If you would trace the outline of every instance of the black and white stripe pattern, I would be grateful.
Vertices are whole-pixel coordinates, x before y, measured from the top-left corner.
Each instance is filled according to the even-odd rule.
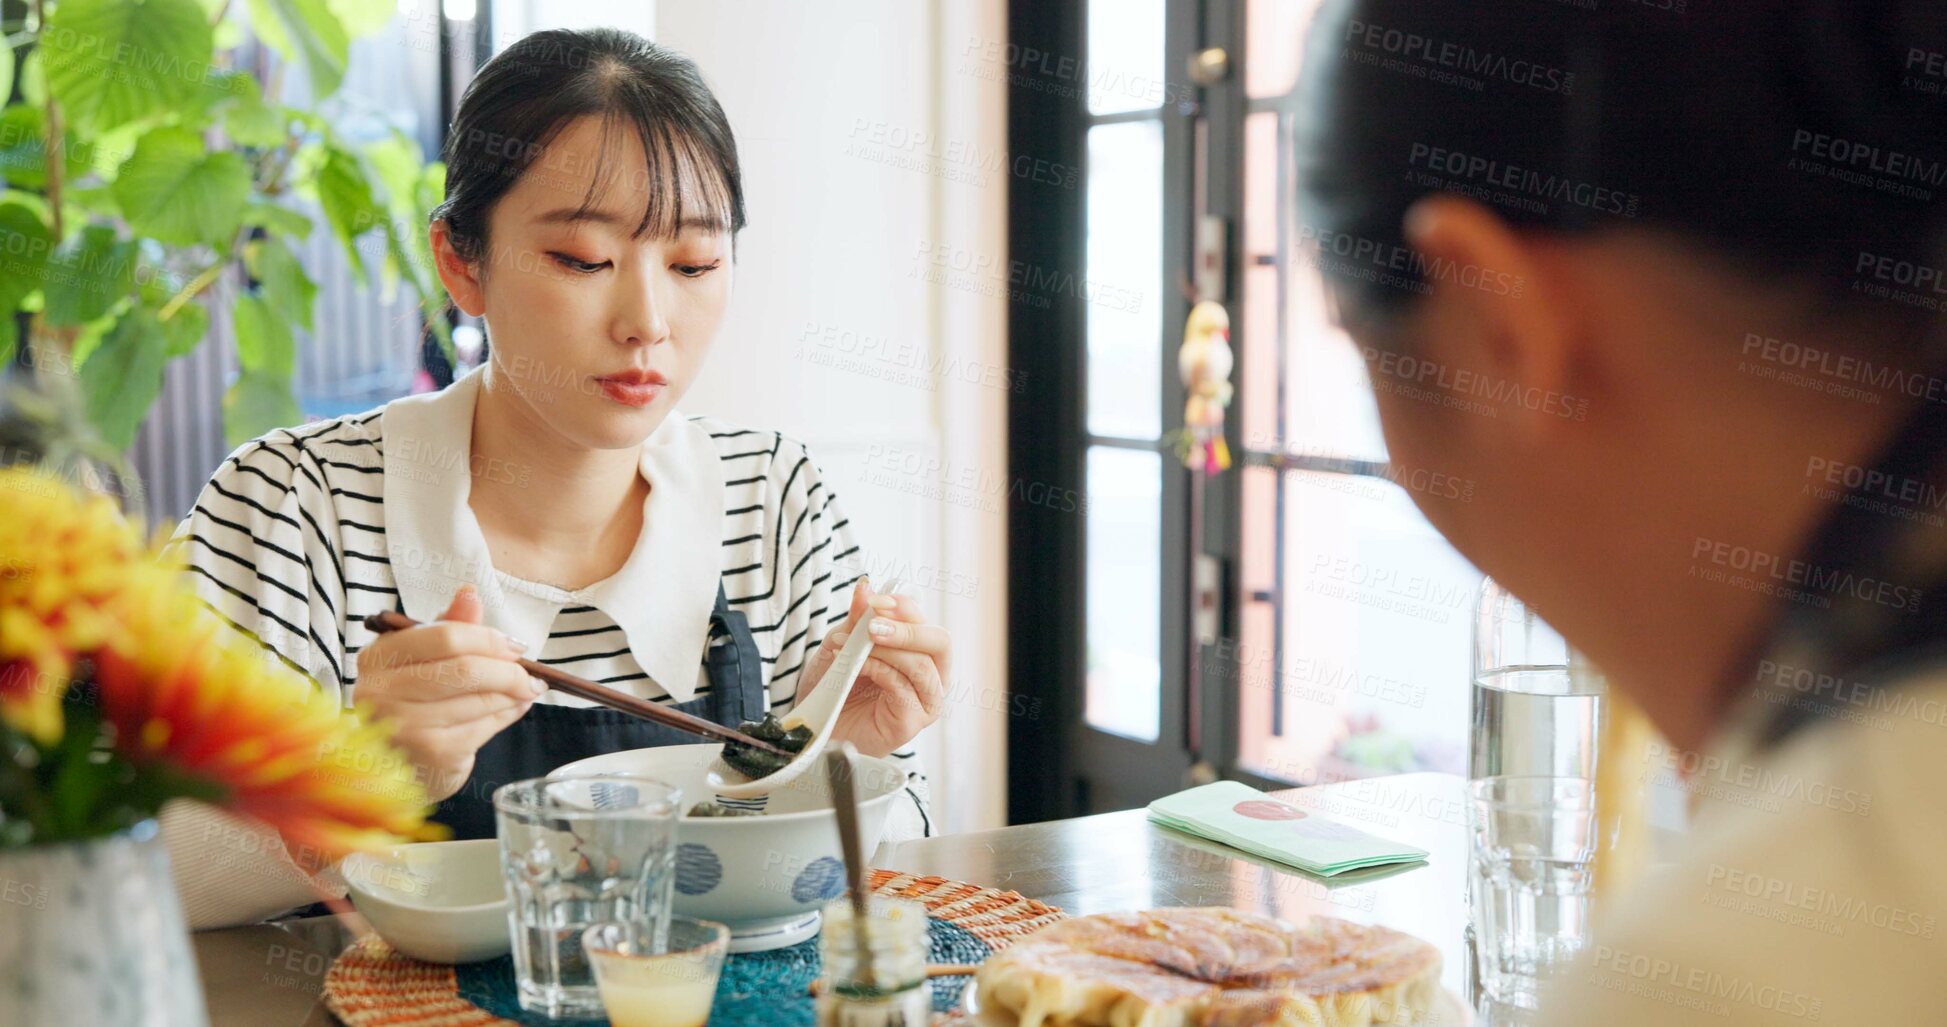
[[[383,410],[274,431],[235,450],[216,471],[175,535],[200,596],[216,611],[289,663],[338,691],[348,705],[355,689],[357,653],[374,639],[362,620],[371,613],[398,608],[401,575],[447,573],[426,563],[444,558],[404,539],[388,539],[385,527]],[[773,431],[737,428],[706,417],[690,419],[716,443],[725,483],[721,568],[727,602],[748,620],[763,666],[769,707],[781,715],[793,705],[804,660],[827,632],[843,623],[861,559],[848,522],[804,446]],[[509,588],[564,601],[534,659],[653,700],[672,701],[632,657],[622,627],[594,606],[574,605],[568,592],[499,576]],[[888,837],[928,834],[922,776],[911,809],[888,827]],[[542,700],[578,705],[585,701],[550,691]],[[707,687],[699,664],[698,695]],[[899,758],[916,771],[917,759]]]

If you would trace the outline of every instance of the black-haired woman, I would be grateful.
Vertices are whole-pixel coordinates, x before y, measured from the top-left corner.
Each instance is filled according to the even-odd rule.
[[[429,226],[439,274],[457,306],[488,324],[489,360],[442,392],[399,400],[376,411],[274,432],[237,449],[216,472],[178,534],[205,600],[288,662],[393,721],[456,837],[492,836],[491,790],[592,754],[697,739],[542,688],[513,661],[522,655],[727,725],[785,711],[815,682],[869,605],[876,649],[835,730],[865,752],[910,761],[912,738],[940,715],[950,640],[909,598],[871,592],[849,524],[805,447],[774,432],[684,416],[674,409],[702,365],[731,295],[735,235],[745,222],[737,152],[724,113],[690,61],[624,31],[538,32],[510,46],[481,69],[464,94],[446,146],[447,194]],[[203,809],[171,808],[163,821],[192,923],[202,927],[257,919],[309,901],[325,876],[317,860]],[[915,771],[888,836],[930,834],[923,777]],[[400,610],[426,625],[375,637],[361,621],[378,610]]]
[[[1303,214],[1343,322],[1367,357],[1391,459],[1475,482],[1468,504],[1413,496],[1465,556],[1540,609],[1650,715],[1670,741],[1623,775],[1635,788],[1666,780],[1689,792],[1694,815],[1682,858],[1618,902],[1535,1022],[1590,1027],[1649,1024],[1940,1023],[1947,1005],[1947,880],[1938,866],[1947,841],[1947,744],[1947,105],[1947,6],[1936,0],[1602,0],[1344,0],[1326,5],[1301,87]]]

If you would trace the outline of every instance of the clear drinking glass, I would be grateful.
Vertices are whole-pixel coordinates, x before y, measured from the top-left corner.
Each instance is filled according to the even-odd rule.
[[[554,1018],[601,1017],[603,1008],[583,939],[585,929],[600,922],[632,924],[647,944],[659,949],[666,943],[674,877],[675,829],[681,806],[680,789],[646,777],[617,774],[593,774],[521,781],[501,787],[494,794],[498,835],[509,900],[509,925],[518,996],[522,1009]]]
[[[1470,917],[1481,996],[1522,1009],[1534,1009],[1541,979],[1579,953],[1588,940],[1592,864],[1598,837],[1593,781],[1579,778],[1519,776],[1487,778],[1470,782]]]

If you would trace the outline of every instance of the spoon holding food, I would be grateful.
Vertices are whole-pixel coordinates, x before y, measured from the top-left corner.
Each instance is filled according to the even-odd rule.
[[[868,607],[817,684],[784,718],[744,726],[744,733],[787,750],[795,750],[796,756],[778,766],[779,758],[733,742],[727,744],[706,775],[706,783],[721,799],[753,799],[788,786],[817,760],[867,661],[873,645],[869,624],[878,612]],[[879,593],[894,594],[901,583],[896,577]]]

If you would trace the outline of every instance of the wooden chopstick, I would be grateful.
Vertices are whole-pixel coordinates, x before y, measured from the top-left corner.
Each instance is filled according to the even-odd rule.
[[[553,689],[591,701],[603,706],[694,734],[723,741],[733,741],[766,752],[790,758],[795,756],[789,751],[720,724],[595,683],[530,659],[522,658],[517,661],[521,667]],[[365,626],[377,634],[418,626],[419,622],[399,612],[387,610],[365,617]]]

